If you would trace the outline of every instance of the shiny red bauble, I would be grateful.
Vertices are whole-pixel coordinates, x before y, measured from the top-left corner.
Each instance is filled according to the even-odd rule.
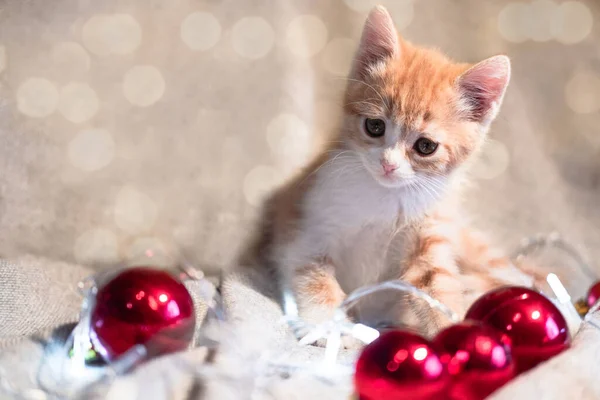
[[[588,291],[586,298],[586,302],[589,308],[593,307],[600,299],[600,281],[594,284]]]
[[[142,344],[147,348],[149,357],[185,349],[191,341],[194,333],[195,317],[193,301],[185,286],[167,271],[143,267],[136,267],[124,270],[113,277],[98,290],[95,303],[91,315],[91,340],[95,349],[107,360],[113,360],[124,353],[135,345]]]
[[[452,378],[452,385],[446,397],[453,400],[480,400],[485,398],[497,389],[516,376],[516,369],[509,344],[510,340],[506,336],[483,324],[473,321],[460,323],[449,327],[440,332],[433,341],[434,346],[441,353],[441,358]]]
[[[387,400],[406,399],[419,400],[439,399],[447,389],[450,382],[450,378],[440,358],[428,340],[416,334],[406,331],[388,331],[364,348],[357,362],[355,374],[355,383],[356,391],[361,400]]]
[[[465,319],[477,320],[492,327],[510,338],[510,343],[519,373],[530,369],[568,348],[570,341],[570,337],[567,322],[558,309],[551,301],[541,294],[533,290],[522,287],[504,287],[485,294],[476,301],[467,312]]]

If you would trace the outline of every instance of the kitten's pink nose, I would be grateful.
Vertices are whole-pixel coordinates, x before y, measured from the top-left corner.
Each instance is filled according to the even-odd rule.
[[[389,163],[385,161],[381,161],[381,164],[383,168],[385,174],[387,175],[395,171],[398,167],[398,165],[391,163]]]

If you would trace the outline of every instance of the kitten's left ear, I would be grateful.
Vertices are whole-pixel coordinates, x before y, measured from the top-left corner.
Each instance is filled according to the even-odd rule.
[[[364,26],[360,43],[352,69],[352,75],[360,79],[369,71],[369,68],[386,59],[398,56],[400,52],[399,36],[395,27],[392,18],[384,6],[377,6],[370,11]]]
[[[503,55],[499,55],[487,59],[473,66],[460,76],[458,80],[458,85],[462,100],[465,104],[468,119],[484,124],[489,124],[497,115],[510,79],[511,68],[509,58]]]

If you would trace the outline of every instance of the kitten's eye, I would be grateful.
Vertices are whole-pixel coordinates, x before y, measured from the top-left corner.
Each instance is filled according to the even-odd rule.
[[[414,144],[413,148],[416,152],[422,156],[428,156],[432,154],[436,151],[438,147],[438,143],[436,143],[429,139],[425,138],[420,138]]]
[[[365,129],[368,135],[375,138],[381,137],[384,135],[386,127],[385,122],[381,119],[375,119],[367,118],[365,121]]]

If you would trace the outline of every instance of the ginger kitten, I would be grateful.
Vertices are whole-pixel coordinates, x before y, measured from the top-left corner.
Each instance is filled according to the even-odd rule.
[[[393,279],[402,279],[426,291],[460,315],[480,293],[508,283],[531,285],[532,279],[511,264],[509,260],[489,247],[485,239],[470,229],[460,212],[458,194],[465,167],[484,142],[488,130],[499,110],[510,76],[510,60],[504,56],[495,56],[474,65],[453,62],[437,51],[414,46],[400,38],[386,9],[377,7],[369,14],[347,84],[343,120],[335,141],[301,174],[274,193],[266,203],[260,231],[240,262],[272,268],[281,285],[284,313],[315,322],[327,318],[349,292],[367,284]],[[431,334],[446,321],[427,310],[415,310],[416,302],[399,300],[398,293],[388,293],[385,297],[379,296],[372,311],[359,310],[358,318],[369,324],[400,324],[403,312],[410,311],[419,315],[420,327]]]

